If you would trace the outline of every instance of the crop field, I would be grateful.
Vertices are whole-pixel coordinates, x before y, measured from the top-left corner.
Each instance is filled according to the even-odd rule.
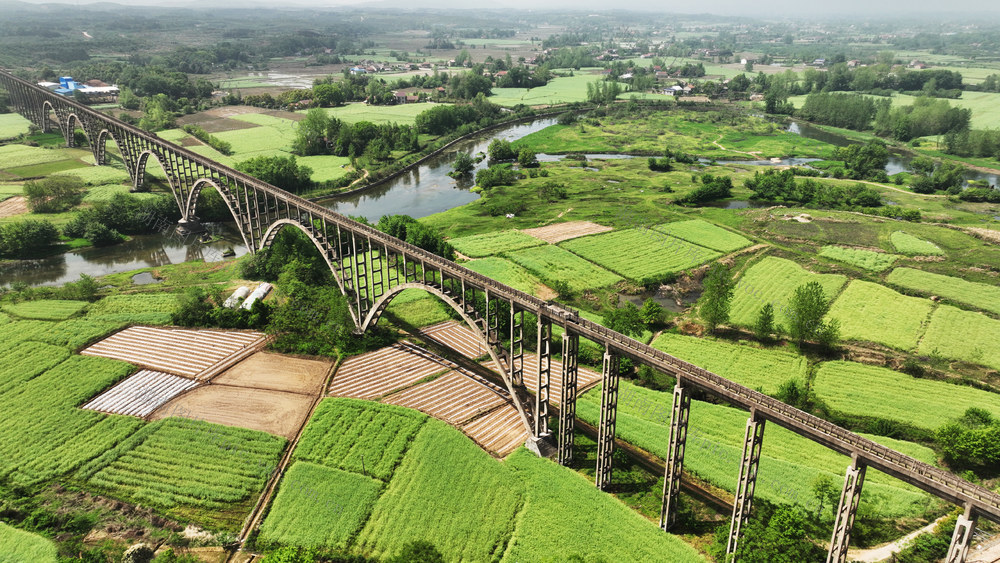
[[[465,267],[529,294],[536,294],[540,280],[522,267],[505,259],[496,257],[489,257],[474,260],[463,264]]]
[[[106,297],[93,304],[88,311],[87,318],[97,320],[124,322],[132,324],[170,324],[170,314],[178,308],[178,301],[175,295],[168,293],[149,293],[147,294],[119,294]]]
[[[935,304],[927,299],[905,296],[881,285],[860,280],[853,280],[834,302],[828,315],[832,319],[839,319],[842,338],[850,340],[871,341],[902,350],[911,350],[915,349],[924,330]]]
[[[493,95],[488,99],[493,103],[504,106],[515,106],[519,104],[530,105],[546,105],[581,101],[585,101],[587,97],[587,84],[601,79],[600,75],[579,71],[575,76],[560,76],[553,79],[544,86],[529,89],[523,88],[492,88]],[[622,85],[624,89],[627,85]]]
[[[49,149],[16,144],[0,146],[0,162],[4,169],[13,169],[68,160],[75,158],[67,149]]]
[[[18,343],[5,343],[0,349],[0,374],[4,375],[0,383],[0,393],[6,392],[50,369],[64,361],[69,357],[69,351],[62,347],[34,342],[22,342]]]
[[[141,370],[82,406],[80,408],[113,414],[129,415],[144,418],[179,394],[198,385],[197,381],[165,373],[146,370]]]
[[[102,186],[112,184],[120,184],[130,182],[130,176],[126,170],[112,166],[91,166],[68,171],[57,172],[52,175],[59,176],[71,176],[76,177],[83,181],[86,186]],[[145,192],[138,193],[145,195]]]
[[[329,398],[323,400],[310,421],[297,446],[294,455],[295,459],[319,464],[356,473],[362,473],[384,480],[389,479],[413,438],[424,423],[427,417],[414,410],[391,405],[341,398]]]
[[[344,549],[361,529],[381,491],[382,485],[380,481],[361,475],[297,460],[284,475],[279,489],[267,517],[261,525],[261,537],[266,541],[280,541],[285,544],[311,548]]]
[[[36,341],[76,349],[108,333],[120,328],[124,324],[111,321],[93,320],[86,317],[81,317],[56,323],[47,321],[31,320],[11,322],[0,326],[0,341],[11,342]]]
[[[575,291],[581,291],[609,286],[622,280],[620,276],[606,270],[560,247],[549,245],[545,245],[508,253],[506,257],[522,266],[548,284],[558,281],[566,282]]]
[[[705,221],[697,219],[681,221],[659,225],[653,228],[656,230],[703,247],[725,253],[732,252],[750,245],[751,241],[742,236]]]
[[[55,563],[58,555],[55,543],[41,536],[17,529],[0,522],[0,562],[9,563],[16,563],[26,561],[34,563]]]
[[[788,326],[789,318],[785,312],[788,303],[796,288],[812,281],[817,281],[823,286],[825,294],[831,299],[836,296],[846,281],[846,277],[838,274],[816,274],[808,271],[790,260],[768,256],[748,269],[737,283],[731,307],[731,322],[738,325],[749,326],[753,324],[761,308],[768,302],[774,306],[776,324]]]
[[[901,256],[868,250],[829,245],[821,248],[819,255],[834,260],[855,266],[869,271],[878,272],[886,270],[894,264]]]
[[[364,399],[375,399],[456,367],[454,363],[409,342],[404,340],[377,350],[349,358],[343,362],[337,370],[329,389],[329,395]]]
[[[610,231],[612,227],[602,225],[588,221],[567,221],[534,228],[524,229],[520,231],[552,244],[556,244],[562,241],[578,237]]]
[[[891,234],[890,239],[893,245],[898,252],[908,255],[944,255],[944,251],[939,247],[933,243],[919,238],[902,231],[896,231]]]
[[[443,346],[455,351],[469,359],[474,360],[487,355],[485,343],[476,338],[472,331],[460,321],[450,320],[420,329],[420,337],[434,341]]]
[[[335,179],[347,174],[346,166],[350,166],[350,159],[347,157],[343,157],[331,155],[315,155],[311,156],[296,156],[297,163],[301,166],[307,166],[313,170],[312,179],[319,182]]]
[[[843,479],[843,471],[850,459],[776,425],[769,425],[766,432],[755,493],[772,502],[796,503],[814,512],[816,502],[811,487],[814,480],[823,474],[839,484]],[[685,456],[685,470],[729,491],[736,491],[747,413],[739,409],[696,401],[692,401],[690,423]],[[664,459],[669,447],[669,424],[672,394],[668,392],[657,392],[622,381],[619,393],[619,406],[616,432],[619,437]],[[865,502],[872,502],[874,493],[883,496],[878,503],[884,516],[890,517],[922,515],[933,502],[932,498],[916,489],[877,471],[869,471],[865,482]],[[881,437],[865,436],[930,464],[935,464],[935,454],[929,448],[906,442]],[[599,419],[600,387],[581,395],[577,408],[578,416],[593,424]]]
[[[77,314],[85,308],[89,303],[85,301],[61,300],[37,300],[5,305],[4,311],[15,316],[27,319],[52,320],[65,320]]]
[[[1000,369],[1000,348],[996,345],[1000,340],[1000,321],[992,319],[981,313],[967,311],[941,304],[934,313],[918,349],[919,354],[939,355],[947,358],[965,361]]]
[[[294,139],[294,134],[290,125],[286,128],[277,128],[269,126],[261,126],[233,131],[225,131],[213,134],[217,137],[227,142],[231,143],[234,154],[233,158],[238,161],[264,155],[269,156],[288,156],[289,150]],[[288,120],[289,125],[295,123]]]
[[[213,424],[186,418],[171,418],[150,423],[114,448],[108,450],[80,469],[78,477],[98,489],[135,502],[155,506],[175,514],[184,514],[192,508],[219,512],[218,520],[231,529],[238,527],[244,514],[232,513],[235,508],[253,501],[252,495],[263,488],[268,476],[277,464],[286,440],[262,432]]]
[[[514,480],[524,482],[526,487],[525,502],[503,561],[510,563],[530,561],[548,561],[556,554],[561,554],[561,560],[596,561],[638,561],[680,563],[705,561],[694,549],[675,535],[664,533],[655,525],[616,499],[597,490],[587,478],[522,449],[511,455],[505,462],[515,473]]]
[[[358,537],[357,546],[363,551],[377,557],[397,553],[408,541],[427,540],[434,544],[447,560],[488,561],[501,557],[515,527],[517,513],[524,501],[518,487],[512,486],[510,475],[492,458],[474,443],[445,423],[428,419],[421,429],[385,491],[376,503],[369,520]]]
[[[670,333],[663,333],[653,342],[652,346],[693,364],[748,387],[758,389],[767,394],[772,394],[785,382],[791,379],[797,379],[804,384],[806,380],[807,362],[803,356],[789,352],[757,348],[704,338],[699,338]]]
[[[449,320],[451,309],[435,296],[425,294],[419,298],[403,301],[397,298],[389,305],[387,312],[404,323],[417,327],[430,325]],[[418,290],[405,290],[414,292],[425,293]]]
[[[972,282],[956,277],[932,273],[909,268],[895,268],[887,277],[887,282],[906,288],[940,296],[948,299],[987,311],[1000,314],[1000,287],[989,284]]]
[[[455,370],[429,381],[390,395],[383,400],[388,403],[420,411],[433,417],[460,426],[475,416],[492,410],[505,404],[506,391],[493,383],[465,370]]]
[[[8,476],[16,483],[31,484],[65,474],[119,442],[138,428],[142,423],[135,419],[109,416],[77,409],[83,402],[122,379],[134,369],[131,365],[107,359],[73,356],[47,369],[43,369],[65,355],[66,351],[40,345],[34,355],[23,348],[15,348],[14,352],[20,355],[29,354],[23,359],[37,365],[38,375],[29,379],[31,371],[22,371],[19,375],[23,380],[13,385],[7,384],[0,397],[0,425],[9,429],[0,435],[0,476]]]
[[[887,368],[843,361],[823,362],[817,371],[813,387],[818,396],[834,410],[844,414],[856,416],[874,416],[903,422],[933,431],[950,420],[961,416],[967,408],[977,407],[986,409],[1000,417],[1000,395],[966,386],[940,381],[916,378]]]
[[[394,123],[402,125],[413,125],[417,115],[427,110],[443,104],[431,103],[419,103],[385,106],[372,106],[362,103],[351,103],[340,107],[323,109],[329,115],[351,124],[363,121],[367,121],[375,124]]]
[[[629,229],[569,240],[561,244],[563,248],[636,282],[642,285],[661,281],[669,275],[719,257],[719,253],[670,236],[643,229]]]
[[[0,140],[10,139],[18,136],[23,133],[27,133],[31,122],[17,113],[0,114]]]
[[[506,230],[452,239],[448,241],[460,253],[473,258],[479,258],[541,245],[546,243],[540,239],[516,230]]]

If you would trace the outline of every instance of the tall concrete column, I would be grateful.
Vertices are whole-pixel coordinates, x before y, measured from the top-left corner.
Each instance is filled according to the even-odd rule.
[[[670,440],[665,473],[665,478],[660,519],[660,527],[665,531],[670,529],[676,522],[678,504],[690,409],[690,394],[678,378],[673,395],[673,402],[670,427]]]
[[[757,415],[756,411],[751,411],[751,415],[748,419],[747,423],[739,478],[726,554],[735,554],[742,534],[742,529],[750,517],[759,464],[765,420]]]
[[[610,485],[612,473],[612,457],[614,445],[619,376],[619,356],[606,349],[604,354],[603,365],[603,378],[600,423],[598,434],[598,453],[596,469],[596,485],[598,489],[604,490]]]
[[[558,454],[558,463],[567,466],[572,462],[574,439],[578,363],[579,336],[572,333],[567,329],[563,333],[562,356],[561,385],[559,403]]]
[[[967,504],[965,508],[965,514],[959,515],[949,550],[945,560],[946,563],[964,563],[967,557],[975,530],[977,517],[971,505]]]
[[[864,462],[860,462],[855,454],[852,460],[852,464],[847,468],[844,485],[837,511],[833,529],[833,533],[826,563],[846,563],[849,543],[860,499],[867,466]]]

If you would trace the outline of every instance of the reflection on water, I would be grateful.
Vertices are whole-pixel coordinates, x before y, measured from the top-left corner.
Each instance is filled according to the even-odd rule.
[[[9,284],[15,281],[22,281],[31,285],[57,285],[79,279],[80,274],[98,276],[147,267],[154,267],[196,260],[219,261],[227,248],[232,247],[237,257],[246,254],[247,250],[240,236],[224,225],[205,225],[222,236],[221,240],[202,245],[192,240],[187,244],[179,238],[159,234],[135,236],[130,240],[120,244],[102,248],[90,248],[35,260],[21,260],[0,264],[0,284]]]

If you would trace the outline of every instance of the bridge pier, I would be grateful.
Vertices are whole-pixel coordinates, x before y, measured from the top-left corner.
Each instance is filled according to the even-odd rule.
[[[959,515],[948,553],[944,561],[947,563],[965,563],[970,547],[972,539],[974,534],[978,516],[970,504],[966,504],[964,514]]]
[[[559,410],[558,445],[558,463],[567,467],[572,461],[574,440],[578,364],[579,336],[570,332],[566,326],[562,341],[562,362]]]
[[[191,216],[186,219],[183,218],[179,220],[175,231],[180,235],[185,236],[206,232],[207,229],[201,224],[197,217]]]
[[[619,374],[620,357],[606,348],[603,359],[602,398],[600,418],[600,424],[598,432],[598,452],[595,478],[597,488],[604,491],[611,484],[612,468],[612,457],[613,451],[617,409]]]
[[[844,485],[837,511],[833,529],[833,533],[826,563],[846,563],[849,543],[860,499],[867,466],[864,462],[860,462],[855,454],[852,460],[852,464],[847,468]]]
[[[740,470],[740,474],[727,546],[727,555],[734,555],[733,561],[737,561],[735,555],[742,532],[743,527],[749,519],[752,506],[760,458],[765,420],[757,414],[756,410],[752,410],[747,422]]]
[[[551,365],[552,321],[539,314],[537,318],[537,387],[535,396],[534,423],[535,437],[541,437],[550,433],[548,420],[549,412]]]
[[[665,478],[660,519],[660,527],[665,531],[669,530],[676,522],[680,488],[690,409],[690,392],[685,388],[679,378],[674,388],[670,430],[670,440],[665,473]]]

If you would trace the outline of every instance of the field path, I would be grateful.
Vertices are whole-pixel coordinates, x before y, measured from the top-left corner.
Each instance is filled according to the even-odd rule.
[[[887,560],[911,543],[916,537],[926,533],[931,533],[937,525],[948,516],[942,516],[933,522],[893,542],[874,548],[863,550],[849,550],[848,555],[850,560],[860,562],[873,563]]]
[[[891,190],[911,195],[933,198],[938,198],[947,197],[947,194],[922,194],[896,187],[884,184],[862,180],[854,180],[857,182]]]
[[[737,153],[744,154],[754,157],[756,159],[760,159],[760,151],[755,152],[751,152],[741,151],[733,149],[729,149],[725,147],[718,142],[720,140],[724,137],[724,134],[720,134],[720,135],[716,140],[712,141],[712,144],[725,151],[733,152]]]

